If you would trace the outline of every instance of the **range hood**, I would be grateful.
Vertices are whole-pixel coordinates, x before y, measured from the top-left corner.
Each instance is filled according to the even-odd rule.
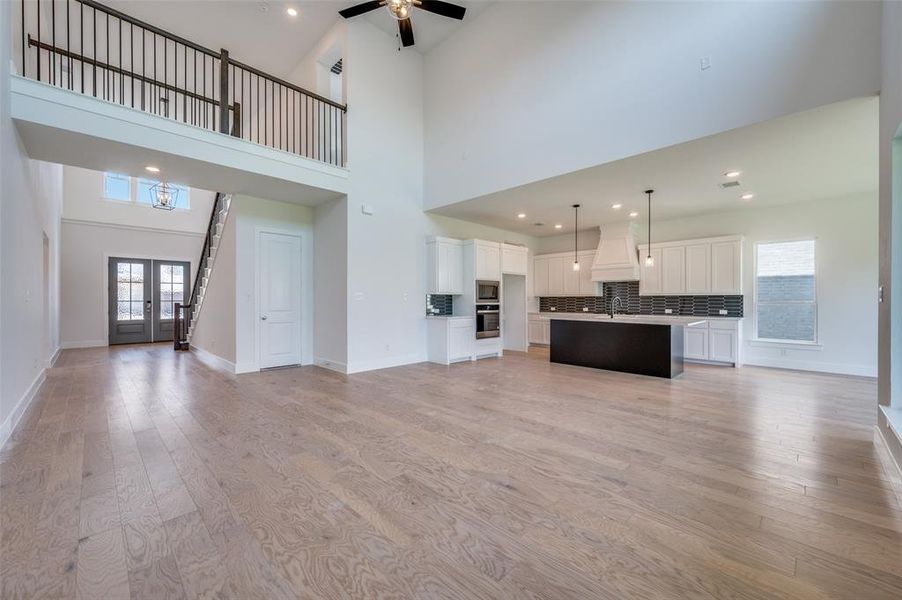
[[[624,222],[600,226],[600,241],[592,264],[591,281],[596,282],[633,281],[639,281],[640,271],[637,248],[635,241],[633,222]]]

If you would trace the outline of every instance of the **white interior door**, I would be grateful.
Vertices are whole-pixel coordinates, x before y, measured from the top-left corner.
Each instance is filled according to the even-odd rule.
[[[258,263],[257,267],[259,287],[259,368],[268,368],[301,364],[301,286],[300,275],[301,241],[299,236],[268,232],[258,232]]]

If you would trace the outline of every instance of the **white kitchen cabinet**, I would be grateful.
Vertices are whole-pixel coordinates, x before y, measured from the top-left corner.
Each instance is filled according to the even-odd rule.
[[[446,364],[471,359],[474,352],[475,328],[475,317],[457,317],[445,318],[437,317],[435,318],[427,318],[427,349],[429,361],[441,364]]]
[[[542,319],[539,315],[530,315],[528,322],[528,340],[529,344],[534,345],[538,344],[547,346],[550,342],[550,321],[546,319]]]
[[[462,242],[453,239],[436,237],[430,238],[427,242],[428,284],[428,294],[445,294],[458,295],[463,293],[463,251]]]
[[[533,262],[533,295],[537,297],[549,296],[549,259],[545,256],[535,256]]]
[[[548,260],[548,283],[547,296],[560,296],[564,295],[564,270],[566,262],[564,256],[550,256]]]
[[[700,294],[709,294],[711,289],[711,245],[707,243],[699,243],[685,246],[685,293],[689,295]]]
[[[639,260],[640,264],[640,295],[659,295],[663,293],[662,282],[662,250],[653,246],[650,251],[646,248],[641,248]],[[646,258],[649,252],[654,261],[652,266],[646,265]]]
[[[725,237],[651,244],[651,254],[655,260],[654,267],[645,267],[644,262],[648,246],[640,246],[640,295],[742,295],[742,238],[737,236]]]
[[[563,269],[563,286],[561,295],[566,296],[579,296],[580,292],[580,282],[582,270],[585,266],[580,264],[580,271],[573,270],[574,259],[571,255],[568,262],[565,257],[565,263]]]
[[[728,321],[724,322],[716,321],[712,321],[710,325],[709,334],[709,360],[719,362],[738,363],[739,341],[739,330],[737,321]]]
[[[500,246],[501,260],[501,274],[527,275],[528,255],[528,249],[525,247],[502,243]]]
[[[596,296],[600,295],[598,285],[591,280],[592,272],[592,265],[595,255],[594,251],[580,252],[579,257],[581,268],[579,272],[579,285],[578,296]]]
[[[741,257],[742,241],[738,239],[711,243],[711,293],[717,295],[742,295],[742,262]]]
[[[686,289],[685,283],[686,267],[685,261],[686,253],[685,247],[679,246],[673,247],[666,247],[662,249],[661,258],[661,267],[662,293],[668,295],[681,295],[685,293]]]
[[[729,363],[739,367],[740,361],[741,321],[733,319],[723,319],[713,318],[696,325],[684,327],[684,359],[690,361]]]
[[[708,360],[708,334],[709,336],[708,321],[700,323],[700,324],[684,327],[684,358],[688,360]]]
[[[475,276],[476,280],[501,281],[501,255],[500,244],[493,242],[488,242],[480,240],[475,240]]]

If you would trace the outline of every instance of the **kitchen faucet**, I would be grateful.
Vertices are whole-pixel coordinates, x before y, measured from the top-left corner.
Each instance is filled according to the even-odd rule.
[[[623,304],[621,299],[619,296],[616,296],[612,299],[611,303],[610,318],[613,319],[616,313],[616,303],[620,303],[621,312],[623,309]]]

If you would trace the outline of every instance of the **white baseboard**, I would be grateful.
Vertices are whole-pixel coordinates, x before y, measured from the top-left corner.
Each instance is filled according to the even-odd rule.
[[[190,348],[197,356],[201,360],[206,364],[214,368],[226,371],[231,374],[236,374],[236,364],[197,346],[191,345]]]
[[[249,363],[236,363],[235,370],[235,374],[240,374],[256,372],[260,371],[259,367],[255,364]]]
[[[886,434],[881,429],[879,425],[875,425],[875,429],[874,433],[875,439],[875,444],[882,463],[890,480],[898,500],[902,502],[902,467],[897,461],[885,437]]]
[[[42,369],[35,379],[4,422],[0,426],[0,450],[5,446],[14,431],[20,420],[39,390],[46,378],[46,369]]]
[[[332,360],[319,357],[315,357],[312,363],[316,366],[344,374],[347,374],[347,366],[345,362],[332,361]]]
[[[877,377],[877,371],[876,366],[835,363],[789,359],[785,358],[769,358],[759,357],[752,359],[744,356],[743,366],[757,366],[827,373],[867,377]]]
[[[78,341],[60,342],[60,349],[70,349],[91,348],[108,346],[108,340],[87,340],[83,341]]]
[[[358,373],[419,363],[427,361],[427,357],[424,352],[406,355],[389,357],[374,360],[358,361],[350,364],[347,369],[347,374]]]
[[[47,361],[46,368],[51,368],[55,365],[59,358],[62,348],[58,346]]]

